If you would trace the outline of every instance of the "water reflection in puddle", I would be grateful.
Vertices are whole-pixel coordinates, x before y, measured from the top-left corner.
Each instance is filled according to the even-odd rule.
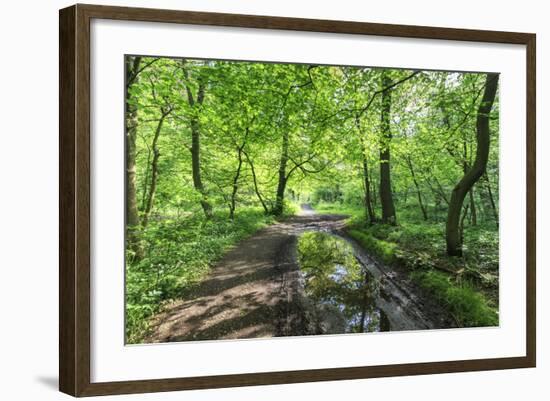
[[[312,305],[314,320],[320,333],[352,333],[390,331],[389,322],[384,312],[377,308],[376,303],[380,291],[378,282],[364,265],[360,263],[354,254],[353,247],[344,240],[331,234],[320,232],[307,232],[301,235],[298,244],[298,258],[302,274],[305,294]]]

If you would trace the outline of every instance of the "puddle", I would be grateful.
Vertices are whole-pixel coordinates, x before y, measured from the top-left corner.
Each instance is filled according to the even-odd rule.
[[[372,274],[355,256],[353,247],[343,239],[324,232],[305,232],[300,237],[298,243],[298,260],[301,271],[305,295],[310,304],[311,314],[320,333],[332,334],[389,331],[390,327],[389,320],[383,311],[375,305],[380,296],[380,282]]]

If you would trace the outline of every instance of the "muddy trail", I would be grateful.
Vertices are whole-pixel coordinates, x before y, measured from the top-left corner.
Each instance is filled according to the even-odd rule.
[[[345,233],[345,220],[348,216],[318,214],[308,205],[303,205],[300,214],[265,228],[239,243],[216,264],[207,278],[164,307],[152,320],[151,330],[144,342],[169,342],[180,341],[249,338],[336,333],[347,332],[346,328],[351,321],[361,320],[361,331],[365,321],[369,322],[369,313],[376,314],[378,323],[374,329],[365,331],[386,331],[428,329],[453,327],[453,322],[443,309],[417,288],[400,269],[379,264]],[[304,287],[304,273],[298,265],[296,244],[299,236],[306,232],[327,233],[351,245],[354,256],[364,271],[366,277],[377,282],[377,292],[369,298],[369,303],[355,300],[353,307],[359,307],[358,314],[342,317],[352,305],[341,304],[331,305],[312,301]]]

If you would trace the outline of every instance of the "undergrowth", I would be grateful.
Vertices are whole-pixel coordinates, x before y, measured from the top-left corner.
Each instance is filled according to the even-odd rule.
[[[242,209],[237,212],[234,221],[228,220],[226,211],[216,212],[211,220],[207,221],[202,215],[198,214],[179,219],[158,219],[151,221],[147,228],[141,232],[142,245],[144,257],[138,261],[131,252],[127,252],[126,281],[126,339],[128,343],[139,343],[148,328],[148,318],[158,312],[163,302],[175,298],[206,276],[212,263],[219,259],[226,251],[242,239],[251,235],[259,229],[275,222],[274,217],[265,215],[262,210],[255,208]]]
[[[458,283],[454,283],[451,276],[445,273],[433,270],[419,271],[412,272],[411,276],[417,283],[431,294],[434,298],[445,306],[453,316],[460,327],[478,327],[495,326],[499,324],[498,312],[493,308],[485,297],[468,282]]]
[[[498,231],[488,223],[467,227],[464,233],[463,257],[448,257],[445,252],[445,226],[441,219],[425,221],[416,213],[406,210],[398,216],[398,225],[376,224],[368,225],[365,220],[364,208],[359,207],[341,206],[337,204],[322,204],[314,208],[321,213],[339,213],[348,215],[347,233],[372,255],[385,264],[392,264],[405,268],[412,280],[443,305],[455,319],[458,325],[463,327],[498,326]]]

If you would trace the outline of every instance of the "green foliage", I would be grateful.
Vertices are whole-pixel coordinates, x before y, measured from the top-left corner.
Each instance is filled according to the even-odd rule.
[[[468,227],[464,234],[464,258],[448,258],[445,253],[445,221],[423,221],[416,210],[416,215],[410,210],[406,213],[401,213],[399,225],[374,224],[370,225],[365,224],[364,210],[357,208],[341,206],[337,204],[323,204],[321,211],[325,212],[346,214],[352,216],[348,221],[348,228],[373,238],[366,243],[377,242],[389,243],[395,245],[394,250],[395,261],[411,269],[440,267],[451,270],[472,269],[474,265],[478,271],[485,273],[496,274],[498,270],[498,233],[493,224],[479,224],[473,227]]]
[[[464,327],[474,327],[493,326],[498,325],[499,319],[497,311],[492,307],[482,294],[468,283],[456,284],[451,281],[451,277],[447,274],[440,272],[431,270],[413,272],[412,277],[421,286],[432,294],[434,298],[445,305],[455,318],[459,326]]]
[[[377,257],[385,263],[390,264],[396,261],[396,245],[393,243],[378,239],[372,234],[368,232],[364,231],[354,230],[349,230],[349,235],[360,243],[362,247],[368,250]]]
[[[365,225],[364,220],[351,219],[347,233],[372,255],[385,264],[394,264],[408,269],[411,278],[446,308],[453,316],[459,326],[466,327],[495,326],[499,322],[497,309],[498,297],[495,290],[498,283],[498,234],[492,226],[479,225],[467,230],[465,237],[465,254],[463,258],[452,258],[445,255],[444,223],[425,221],[409,212],[408,223],[402,219],[398,226],[381,224]],[[337,204],[323,204],[324,210],[329,210],[333,213],[341,212],[357,217],[361,216],[362,209],[342,208]]]
[[[128,117],[127,127],[135,126],[135,153],[135,166],[127,166],[127,171],[135,171],[135,204],[142,223],[127,251],[127,332],[129,342],[138,341],[148,324],[146,319],[158,311],[164,301],[175,298],[206,276],[210,265],[240,239],[275,220],[268,215],[278,210],[278,188],[283,188],[283,217],[297,212],[300,204],[311,203],[319,213],[347,214],[351,234],[384,263],[400,264],[412,271],[447,270],[461,272],[477,291],[477,286],[496,297],[498,280],[498,231],[494,222],[498,217],[498,98],[491,116],[491,140],[487,176],[476,184],[463,218],[464,258],[445,258],[444,232],[448,198],[454,186],[476,155],[476,114],[485,74],[424,71],[418,74],[408,70],[330,66],[142,57],[139,74],[128,84],[127,102],[137,113]],[[366,192],[370,192],[372,211],[380,217],[380,152],[383,147],[391,151],[391,188],[397,212],[397,225],[368,224],[365,209]],[[380,84],[384,76],[396,84],[391,89],[390,136],[382,132]],[[205,201],[215,212],[211,221],[202,214]],[[446,290],[445,299],[460,304],[459,300]],[[189,151],[199,144],[200,154]],[[428,216],[419,213],[422,204]],[[229,220],[230,210],[236,219]]]
[[[338,187],[316,187],[312,195],[311,202],[315,205],[321,202],[333,203],[342,200],[342,193]]]
[[[217,212],[212,220],[207,221],[199,214],[189,216],[183,219],[173,220],[169,219],[154,221],[140,234],[145,257],[138,261],[133,260],[135,255],[128,251],[127,256],[126,281],[126,322],[127,342],[139,342],[148,327],[147,319],[160,309],[163,301],[176,297],[196,283],[207,274],[212,263],[219,259],[223,253],[240,240],[274,221],[272,217],[266,216],[258,208],[248,208],[241,211],[233,222],[223,213]]]
[[[286,199],[284,200],[284,204],[283,215],[279,217],[283,218],[294,215],[300,211],[300,204],[294,201],[293,201]]]

